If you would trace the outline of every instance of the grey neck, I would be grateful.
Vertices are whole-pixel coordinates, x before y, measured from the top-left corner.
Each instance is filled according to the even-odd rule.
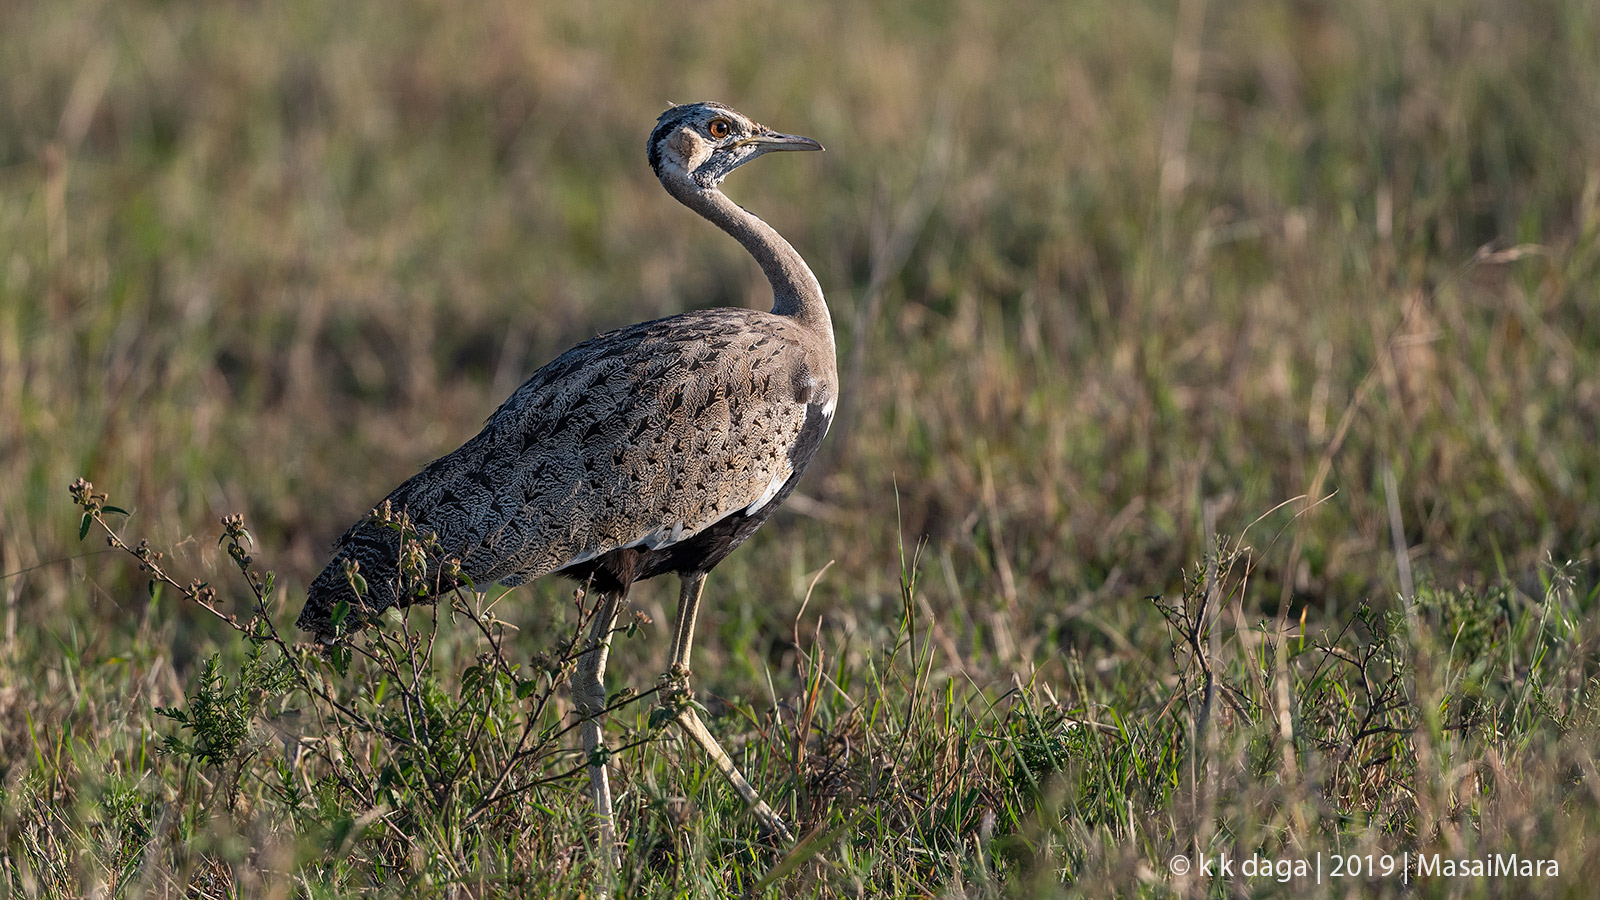
[[[664,178],[662,184],[675,198],[713,223],[737,240],[757,261],[770,283],[774,294],[772,313],[792,318],[799,324],[825,335],[830,345],[833,341],[830,315],[819,283],[802,257],[778,232],[759,218],[735,203],[719,190]]]

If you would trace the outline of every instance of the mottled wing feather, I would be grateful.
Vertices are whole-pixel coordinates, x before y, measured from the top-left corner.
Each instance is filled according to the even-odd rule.
[[[421,531],[436,536],[444,558],[459,559],[463,573],[481,588],[495,581],[520,582],[630,546],[658,549],[689,538],[729,515],[755,511],[771,500],[793,474],[789,450],[800,437],[816,383],[798,328],[783,317],[751,310],[719,308],[636,325],[580,344],[536,372],[492,415],[478,435],[401,485],[387,499],[393,511],[406,513]],[[341,598],[355,605],[344,560],[358,561],[369,590],[365,605],[378,609],[447,587],[432,570],[416,592],[399,590],[397,531],[368,518],[345,534],[330,565],[312,585],[300,625],[314,629]]]

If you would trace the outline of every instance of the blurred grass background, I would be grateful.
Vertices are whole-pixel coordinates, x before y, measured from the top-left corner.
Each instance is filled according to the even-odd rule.
[[[844,388],[842,415],[800,497],[710,580],[696,677],[708,690],[759,700],[794,667],[794,617],[814,573],[831,559],[805,615],[859,658],[895,633],[901,544],[927,540],[918,595],[942,630],[943,665],[982,685],[1100,657],[1090,676],[1111,680],[1158,657],[1159,618],[1142,596],[1174,593],[1217,535],[1243,535],[1256,556],[1240,598],[1242,617],[1338,623],[1367,598],[1385,606],[1402,586],[1394,525],[1417,583],[1480,588],[1505,581],[1536,595],[1539,562],[1571,559],[1593,581],[1600,520],[1600,11],[1586,0],[1104,4],[951,0],[903,5],[700,2],[558,4],[65,2],[0,4],[0,593],[5,613],[0,731],[52,720],[61,645],[104,656],[150,615],[140,573],[79,538],[66,484],[83,474],[134,513],[133,525],[187,574],[224,584],[214,542],[218,517],[242,511],[292,605],[335,537],[394,484],[467,438],[521,379],[570,343],[612,327],[699,306],[769,304],[769,292],[741,250],[665,197],[644,163],[644,137],[666,103],[717,98],[779,129],[817,137],[828,153],[769,161],[738,174],[727,192],[786,234],[817,271],[834,311]],[[187,609],[169,609],[168,703],[200,654],[223,639]],[[634,596],[660,627],[619,658],[650,673],[664,661],[671,586],[647,585]],[[528,587],[501,604],[531,645],[566,586]],[[0,744],[0,772],[16,770],[23,746]]]

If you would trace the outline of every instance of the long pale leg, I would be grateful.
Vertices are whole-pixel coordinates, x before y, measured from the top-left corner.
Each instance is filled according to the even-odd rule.
[[[700,746],[718,770],[741,796],[767,832],[783,842],[792,842],[793,836],[789,828],[748,782],[687,701],[692,696],[688,686],[690,656],[696,615],[706,573],[689,573],[682,577],[678,622],[668,679],[677,684],[679,693],[668,696],[667,702],[672,704],[676,720],[687,736]]]
[[[579,659],[572,686],[572,691],[579,713],[583,718],[580,731],[585,755],[588,762],[591,787],[599,829],[602,854],[613,869],[620,866],[620,848],[617,842],[605,754],[602,716],[606,706],[606,695],[603,680],[609,654],[611,637],[621,596],[608,593],[601,595],[592,621],[587,644]]]

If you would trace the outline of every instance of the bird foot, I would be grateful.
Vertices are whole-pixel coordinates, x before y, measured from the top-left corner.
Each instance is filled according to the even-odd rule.
[[[759,795],[699,718],[692,705],[686,704],[677,709],[675,719],[686,735],[703,749],[713,764],[741,797],[761,824],[764,835],[775,839],[781,844],[793,843],[793,833],[772,808]]]
[[[762,800],[750,808],[752,813],[759,821],[759,836],[764,843],[780,848],[784,848],[793,844],[795,840],[793,832],[779,816]]]
[[[658,694],[660,706],[676,709],[686,703],[693,701],[693,693],[690,683],[690,670],[680,664],[674,664],[667,672],[658,677]]]

